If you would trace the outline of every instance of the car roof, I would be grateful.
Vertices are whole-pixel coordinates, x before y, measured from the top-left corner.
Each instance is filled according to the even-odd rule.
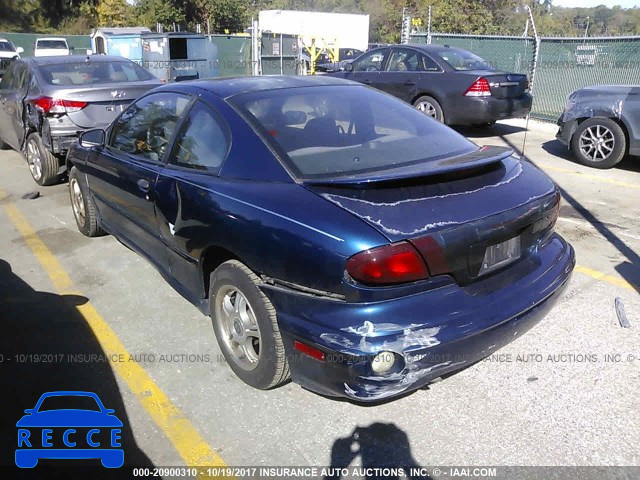
[[[110,55],[71,55],[67,56],[62,56],[29,57],[22,58],[23,61],[37,66],[61,64],[66,63],[78,63],[82,62],[97,63],[108,63],[116,61],[131,61],[123,57]]]
[[[215,79],[206,79],[181,82],[179,84],[185,86],[189,85],[203,89],[221,97],[226,98],[244,93],[292,88],[323,86],[362,86],[361,84],[340,78],[322,75],[323,76],[260,76],[238,77]],[[166,88],[171,88],[169,84]]]
[[[38,37],[36,40],[36,42],[40,40],[48,40],[65,41],[66,43],[66,38],[62,37]]]
[[[458,47],[454,47],[447,45],[432,44],[412,43],[407,44],[382,44],[374,49],[390,48],[397,47],[409,47],[425,51],[426,52],[437,52],[441,51],[450,50],[467,51],[463,49]],[[370,51],[374,50],[373,47]]]

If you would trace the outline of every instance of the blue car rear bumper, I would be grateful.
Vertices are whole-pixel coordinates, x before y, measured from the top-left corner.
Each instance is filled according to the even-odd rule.
[[[554,235],[534,253],[503,271],[464,287],[453,283],[417,294],[375,303],[348,303],[266,288],[265,292],[278,312],[278,319],[294,382],[324,395],[345,397],[364,402],[375,402],[417,389],[447,373],[461,369],[491,354],[527,331],[543,318],[561,294],[569,279],[575,263],[574,250],[560,236]],[[376,374],[371,367],[371,358],[382,351],[393,352],[398,360],[387,374]],[[323,351],[326,358],[322,362],[294,350],[293,345],[295,339]]]

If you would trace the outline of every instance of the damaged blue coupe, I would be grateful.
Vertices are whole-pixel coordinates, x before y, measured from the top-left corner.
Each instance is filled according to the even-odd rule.
[[[575,263],[573,248],[554,231],[561,196],[553,182],[535,166],[502,147],[478,147],[454,131],[391,96],[353,82],[328,77],[257,77],[176,83],[157,88],[134,102],[108,129],[85,132],[68,156],[70,199],[79,230],[89,237],[109,233],[149,260],[175,289],[212,318],[215,335],[229,366],[245,383],[264,390],[291,380],[319,393],[370,402],[385,399],[422,387],[434,379],[474,363],[526,332],[546,314],[567,283]]]

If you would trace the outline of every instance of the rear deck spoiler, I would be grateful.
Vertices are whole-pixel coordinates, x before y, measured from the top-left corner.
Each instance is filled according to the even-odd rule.
[[[496,146],[484,146],[475,151],[451,157],[421,162],[396,168],[392,168],[374,172],[369,172],[333,177],[306,178],[302,182],[307,185],[366,185],[383,182],[397,181],[403,179],[432,176],[451,173],[469,169],[473,169],[500,162],[514,153],[511,148]]]

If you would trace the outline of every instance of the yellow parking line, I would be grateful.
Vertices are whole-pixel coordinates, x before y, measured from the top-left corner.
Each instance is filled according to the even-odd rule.
[[[580,273],[585,274],[597,280],[601,280],[614,285],[619,286],[623,288],[635,291],[638,290],[640,291],[640,287],[637,287],[630,283],[624,280],[589,268],[581,265],[576,265],[574,271]]]
[[[174,405],[160,388],[137,362],[112,362],[113,368],[126,383],[148,413],[173,444],[187,466],[225,466],[224,461],[209,445],[181,411]],[[59,294],[75,294],[70,277],[59,262],[15,205],[10,203],[3,206],[5,212],[52,281]],[[107,356],[122,355],[126,359],[130,358],[130,354],[116,334],[90,303],[76,307],[93,331]],[[0,198],[4,195],[0,190]]]
[[[611,184],[628,188],[636,189],[640,189],[640,185],[624,182],[597,175],[586,173],[580,171],[559,167],[554,166],[549,164],[545,162],[535,162],[536,165],[545,170],[549,170],[554,171],[565,173],[580,175],[587,178]]]

